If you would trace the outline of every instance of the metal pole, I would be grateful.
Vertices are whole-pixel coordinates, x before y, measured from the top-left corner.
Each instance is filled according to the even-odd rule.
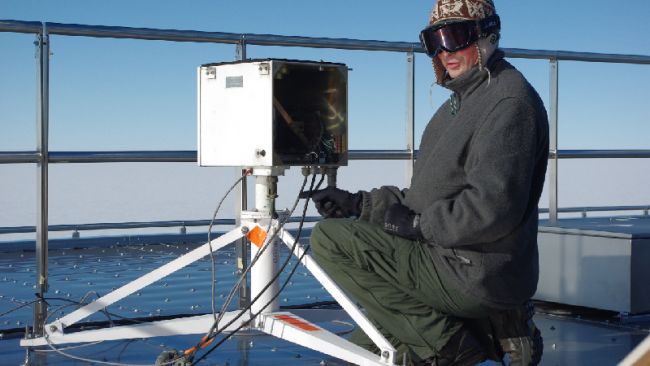
[[[558,220],[558,108],[559,86],[559,67],[557,59],[551,58],[550,61],[550,116],[549,147],[550,151],[549,174],[549,220],[551,225],[556,225]]]
[[[249,243],[245,236],[236,243],[237,266],[240,276],[248,265],[249,251]],[[247,199],[247,177],[244,177],[241,182],[238,194],[239,198],[235,200],[235,215],[238,226],[240,223],[242,211],[247,210],[248,206]],[[251,292],[249,283],[247,278],[243,278],[239,290],[239,305],[241,309],[249,306],[251,299]],[[246,38],[243,34],[240,41],[237,45],[236,52],[236,60],[246,60]],[[248,174],[243,169],[239,172],[243,176]]]
[[[271,222],[276,215],[275,206],[275,200],[277,197],[277,186],[278,178],[274,168],[270,168],[268,175],[255,175],[255,212],[260,214],[262,218],[258,222],[265,230],[268,228],[267,238],[264,243],[267,247],[266,249],[251,245],[251,258],[255,258],[261,250],[265,250],[259,256],[255,264],[251,270],[251,296],[258,299],[251,307],[252,313],[265,313],[277,311],[279,308],[279,299],[277,295],[280,289],[278,277],[271,282],[271,279],[278,273],[279,250],[278,240],[274,234],[279,228],[277,222]],[[257,174],[268,174],[258,171]]]
[[[410,153],[409,162],[406,166],[406,186],[409,186],[413,173],[413,167],[415,155],[414,138],[415,123],[414,108],[415,103],[414,100],[415,78],[415,56],[413,51],[411,51],[406,53],[407,57],[406,103],[406,148]]]
[[[38,81],[37,130],[37,151],[38,155],[37,172],[38,185],[37,204],[36,243],[37,277],[37,294],[39,298],[34,307],[34,335],[43,337],[43,328],[47,313],[47,307],[43,299],[48,289],[48,165],[49,161],[48,150],[49,106],[49,37],[46,23],[42,23],[42,32],[36,38],[38,63],[37,68]]]
[[[247,58],[246,53],[246,35],[241,35],[241,39],[240,40],[237,44],[236,53],[236,59],[239,60],[244,60]]]

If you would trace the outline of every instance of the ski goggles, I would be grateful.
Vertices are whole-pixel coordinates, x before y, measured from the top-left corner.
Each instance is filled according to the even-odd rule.
[[[472,20],[431,25],[424,29],[420,34],[420,41],[427,55],[431,57],[435,57],[443,50],[449,52],[455,52],[463,49],[475,42],[480,38],[484,37],[491,33],[498,32],[500,28],[500,18],[496,15],[477,21]]]

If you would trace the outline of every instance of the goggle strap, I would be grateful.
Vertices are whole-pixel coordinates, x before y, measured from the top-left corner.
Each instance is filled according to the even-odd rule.
[[[496,32],[500,30],[500,17],[496,14],[483,19],[478,22],[479,34],[479,38],[485,37],[489,34]]]

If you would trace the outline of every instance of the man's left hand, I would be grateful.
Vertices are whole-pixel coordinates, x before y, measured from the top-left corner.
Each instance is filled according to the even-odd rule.
[[[385,213],[384,222],[384,231],[394,235],[400,236],[412,240],[422,240],[423,238],[420,227],[420,215],[415,213],[406,206],[396,203],[389,207]]]

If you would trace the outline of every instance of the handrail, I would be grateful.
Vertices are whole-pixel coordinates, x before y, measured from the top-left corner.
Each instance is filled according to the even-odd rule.
[[[171,220],[169,221],[135,222],[105,223],[74,224],[50,225],[47,230],[51,232],[70,231],[83,231],[102,230],[125,229],[157,228],[174,227],[184,227],[206,226],[210,225],[211,220]],[[35,231],[35,226],[16,226],[14,227],[0,227],[0,234],[11,234],[30,233]],[[214,226],[229,225],[235,225],[235,219],[219,219],[214,221]]]
[[[80,36],[91,37],[172,41],[177,42],[201,42],[235,44],[244,42],[249,45],[265,45],[299,47],[340,49],[374,51],[409,52],[424,52],[419,42],[405,42],[314,37],[273,35],[268,34],[235,33],[127,27],[119,26],[87,25],[56,23],[50,22],[44,23],[32,21],[0,20],[0,32],[29,33],[39,33],[42,29],[43,24],[47,25],[49,34],[54,35]],[[650,56],[546,50],[533,50],[514,48],[503,48],[507,57],[515,58],[567,60],[572,61],[641,64],[650,64]]]
[[[197,162],[197,150],[181,150],[179,151],[58,151],[50,151],[48,163],[105,163],[128,162]],[[350,150],[348,153],[348,160],[371,160],[375,159],[384,160],[406,160],[411,158],[411,152],[408,150]],[[0,164],[25,163],[35,163],[39,161],[40,156],[36,151],[13,152],[4,152],[0,151]]]
[[[197,162],[197,150],[180,150],[178,151],[55,151],[49,151],[49,163],[106,163],[129,162]],[[650,150],[559,150],[557,154],[550,152],[548,158],[571,159],[634,158],[650,158]],[[349,150],[348,155],[348,160],[411,160],[411,154],[410,150]],[[9,152],[0,152],[0,164],[38,163],[40,155],[33,151]],[[417,157],[417,149],[413,154]]]
[[[609,158],[650,158],[650,150],[636,150],[630,149],[632,150],[558,150],[558,159],[586,159]],[[551,152],[549,157],[552,159],[554,154]]]
[[[592,62],[620,63],[635,64],[650,64],[650,56],[642,55],[611,54],[605,53],[584,52],[564,51],[517,49],[519,48],[503,48],[506,57],[516,58],[539,59],[573,61]]]
[[[51,232],[72,231],[84,231],[126,229],[159,228],[172,227],[198,227],[210,225],[211,220],[206,219],[202,220],[177,220],[155,221],[131,222],[98,223],[80,224],[72,224],[50,225],[47,230]],[[648,216],[650,211],[650,203],[649,205],[629,206],[598,206],[576,207],[567,207],[557,209],[561,213],[611,212],[620,211],[644,211],[643,216]],[[13,227],[0,227],[0,235],[5,234],[14,234],[31,233],[35,232],[35,226],[17,226]],[[218,219],[213,222],[213,226],[235,225],[235,219]],[[321,216],[306,216],[303,221],[306,222],[316,222],[320,220]],[[301,217],[289,217],[287,223],[296,223],[301,221]],[[548,213],[550,209],[544,208],[540,208],[539,213]]]
[[[180,150],[178,151],[58,151],[49,151],[48,163],[104,163],[127,162],[197,162],[197,154],[196,150]],[[0,164],[7,163],[35,163],[39,161],[39,153],[32,151],[27,151],[23,152],[0,152]]]
[[[103,223],[73,224],[50,225],[47,230],[51,232],[70,231],[88,231],[103,230],[126,229],[158,228],[173,227],[192,227],[209,226],[212,220],[206,219],[202,220],[177,220],[155,221],[131,222]],[[31,233],[35,232],[35,226],[17,226],[13,227],[0,227],[0,235],[5,234],[12,234]],[[213,226],[236,225],[236,219],[217,219],[213,221]],[[317,222],[321,217],[311,216],[307,216],[302,221],[307,222]],[[300,217],[289,217],[286,223],[297,223],[301,221]]]
[[[643,215],[646,216],[649,214],[650,209],[650,205],[642,205],[634,206],[628,205],[626,206],[596,206],[574,207],[568,207],[558,208],[558,213],[576,213],[597,212],[630,211],[644,211]],[[549,213],[549,208],[540,208],[538,213]]]
[[[87,25],[54,23],[47,22],[48,30],[50,34],[73,36],[85,36],[89,37],[154,40],[181,42],[199,42],[237,44],[243,41],[250,45],[266,45],[357,50],[388,51],[402,52],[406,50],[410,51],[419,49],[422,53],[420,43],[406,42],[395,42],[371,40],[362,41],[353,39],[339,38],[322,38],[298,36],[283,36],[279,35],[217,32],[126,27],[120,26]],[[37,33],[41,31],[42,23],[29,21],[0,20],[0,32]]]

